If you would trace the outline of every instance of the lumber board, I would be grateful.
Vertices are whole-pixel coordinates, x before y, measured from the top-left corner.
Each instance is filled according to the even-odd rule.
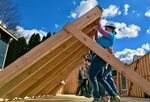
[[[86,35],[91,36],[93,32],[93,31],[94,30],[89,30],[84,32],[90,32]],[[92,29],[96,29],[96,25],[95,27]],[[95,32],[94,31],[94,33],[95,33]]]
[[[142,70],[143,68],[142,78],[143,76],[146,80],[146,77],[144,77],[146,74],[146,65],[145,60],[145,56],[141,58],[143,65]]]
[[[148,78],[149,76],[148,80],[150,83],[150,54],[149,52],[147,59],[148,62],[149,60],[148,65]]]
[[[142,69],[143,65],[142,63],[143,63],[140,58],[139,60],[139,66],[141,69],[141,76],[143,72],[143,67]],[[140,92],[140,96],[143,97],[143,92],[144,91],[140,89],[142,92]],[[132,91],[134,91],[133,89]]]
[[[87,31],[84,32],[90,32],[86,35],[92,36],[91,35],[93,31],[91,30]],[[95,28],[94,27],[94,29],[95,29]]]
[[[71,38],[69,35],[68,37],[64,39],[61,43],[58,44],[58,41],[57,44],[58,46],[55,45],[55,47],[51,46],[51,49],[52,47],[53,51],[48,50],[49,53],[43,53],[45,54],[44,57],[42,55],[42,59],[38,61],[34,64],[29,67],[17,76],[8,82],[7,82],[6,86],[5,83],[0,89],[0,96],[3,96],[16,87],[17,87],[18,84],[19,86],[20,82],[21,82],[25,79],[29,77],[29,75],[30,75],[34,72],[38,70],[42,65],[47,63],[48,61],[48,60],[52,59],[55,55],[56,54],[64,48],[65,48],[65,44],[67,46],[65,42],[69,40],[69,38],[71,43],[73,40],[75,40],[75,39],[71,39]],[[24,88],[21,88],[22,90],[18,89],[21,91],[24,90]],[[25,84],[25,82],[22,87],[26,87],[24,84]],[[60,49],[58,48],[60,45]],[[19,91],[15,91],[18,92],[19,94]],[[31,80],[33,80],[32,78]]]
[[[79,40],[86,46],[96,53],[99,56],[106,61],[111,65],[117,70],[125,76],[129,78],[128,79],[135,83],[136,84],[141,88],[149,95],[150,95],[150,83],[146,81],[146,80],[136,73],[128,68],[121,62],[112,55],[110,53],[100,46],[95,42],[87,36],[81,31],[80,31],[75,27],[73,23],[68,23],[70,24],[65,25],[64,29],[69,32],[75,37]],[[140,80],[140,84],[139,82]],[[144,83],[146,84],[143,84]]]
[[[83,63],[82,60],[82,58],[81,58],[77,60],[76,58],[76,62],[75,62],[71,64],[70,62],[70,66],[66,68],[67,69],[63,71],[62,74],[63,75],[61,75],[56,79],[59,79],[55,82],[58,82],[62,80],[62,79],[66,79],[68,75],[74,71],[74,69],[76,69],[79,65]],[[49,86],[51,85],[47,85],[44,89],[40,91],[37,95],[42,94],[40,95],[45,95],[43,94],[48,95],[52,92],[51,90],[53,89],[51,89],[53,85]],[[82,52],[84,52],[84,53],[88,51],[86,50]],[[66,81],[65,80],[65,82],[66,82]],[[54,83],[54,82],[53,81],[53,83]]]
[[[148,56],[145,56],[145,72],[146,72],[144,76],[145,76],[146,80],[149,81],[148,79],[148,75],[147,77],[149,70],[150,65],[149,67],[148,64],[148,59],[147,61]]]
[[[37,96],[39,94],[40,95],[41,94],[42,95],[46,94],[44,95],[52,95],[57,93],[53,90],[58,86],[55,86],[52,90],[51,87],[46,87],[48,91],[43,92],[43,91],[38,93]],[[69,71],[68,70],[68,74],[71,74],[69,73],[70,72],[74,69],[79,68],[79,66],[83,64],[81,64],[82,60],[81,62],[82,59],[79,59],[81,60],[76,62],[78,63],[73,63],[72,65],[70,64],[72,66],[68,67],[70,71]],[[65,79],[68,77],[67,74],[64,76],[64,80]],[[65,82],[66,83],[67,83],[66,79]],[[56,83],[55,85],[57,85]],[[45,93],[45,92],[46,92],[47,93]]]
[[[78,44],[81,44],[79,42],[77,43],[77,40],[72,37],[72,38],[69,39],[63,44],[55,50],[49,55],[47,55],[45,59],[46,59],[46,63],[44,64],[42,65],[44,66],[38,66],[37,69],[34,73],[30,74],[30,76],[29,76],[20,83],[7,92],[8,93],[12,93],[14,95],[17,93],[18,94],[24,91],[25,90],[38,80],[50,70],[51,70],[51,67],[52,66],[56,64],[54,63],[58,63],[61,59],[62,61],[63,57],[68,56],[66,55],[70,52],[66,51],[70,49],[74,50],[73,48],[78,46]],[[52,65],[50,66],[46,65],[48,64],[50,64]],[[55,62],[52,60],[56,60]],[[39,67],[41,68],[38,69],[38,67]],[[75,41],[76,43],[74,43]],[[36,67],[35,65],[34,67]]]
[[[101,15],[102,15],[102,11],[104,11],[98,6],[97,6],[91,10],[89,11],[91,12],[87,12],[85,15],[81,16],[79,19],[78,18],[76,22],[74,22],[74,23],[78,29],[82,30],[84,28],[88,25],[90,25],[93,21],[98,20]]]
[[[73,58],[69,58],[72,60],[68,60],[68,64],[67,62],[65,66],[65,63],[64,66],[62,66],[62,68],[63,69],[65,70],[63,70],[54,76],[54,77],[58,77],[56,78],[51,79],[49,82],[47,82],[43,85],[41,90],[34,90],[37,91],[33,94],[36,95],[40,94],[44,94],[48,91],[51,90],[51,89],[55,83],[59,82],[65,79],[65,77],[64,79],[65,75],[69,75],[65,73],[69,73],[67,72],[71,73],[73,69],[72,66],[74,64],[69,62],[73,62],[76,64],[77,63],[73,61],[76,61],[76,58],[78,56],[81,57],[80,54],[83,53],[82,55],[86,53],[84,52],[87,52],[87,49],[83,49],[83,51],[82,49],[80,53],[77,53],[77,56],[76,55],[74,56],[71,57]],[[82,64],[81,60],[78,60],[80,64],[81,62]],[[70,66],[71,69],[70,70],[68,66]],[[65,67],[67,68],[63,68],[63,67]]]
[[[20,69],[22,72],[23,68],[24,70],[26,69],[22,67],[27,67],[31,65],[30,61],[31,62],[36,62],[39,58],[40,60],[39,56],[42,56],[40,55],[46,53],[48,48],[52,50],[53,49],[54,49],[53,47],[57,47],[56,45],[60,43],[62,41],[67,37],[71,35],[69,35],[64,31],[60,31],[62,32],[58,32],[57,34],[50,38],[45,41],[37,46],[37,47],[34,48],[29,52],[24,55],[13,63],[6,67],[4,70],[0,71],[0,82],[3,81],[3,85],[5,80],[5,83],[10,81],[12,78],[13,77],[17,76],[18,74],[16,73],[20,73]],[[16,75],[14,76],[11,75]],[[0,85],[2,84],[1,82]],[[51,47],[49,47],[50,45]]]
[[[8,94],[11,95],[13,94],[14,96],[15,94],[18,95],[22,92],[23,92],[28,89],[28,88],[32,86],[34,86],[34,87],[38,85],[36,84],[42,83],[39,81],[42,81],[46,78],[44,76],[50,71],[51,73],[51,71],[54,67],[52,66],[55,66],[58,62],[59,64],[59,61],[63,60],[64,57],[65,59],[65,55],[66,57],[69,53],[69,51],[67,51],[67,48],[63,50],[62,51],[64,52],[59,54],[59,53],[53,58],[51,58],[53,59],[49,61],[48,64],[42,66],[41,70],[43,71],[43,76],[41,72],[40,74],[40,71],[36,71],[39,72],[38,76],[39,74],[39,78],[36,76],[37,73],[33,74],[35,75],[35,78],[37,77],[38,78],[37,80],[36,78],[34,82],[31,81],[35,79],[33,78],[34,79],[30,79],[30,80],[32,84],[31,85],[28,86],[28,85],[28,83],[25,84],[24,82],[24,84],[27,86],[29,87],[26,87],[27,88],[23,90],[19,90],[20,89],[24,87],[25,86],[20,85],[21,88],[19,88],[18,91],[14,90],[13,91]],[[77,44],[74,46],[69,47],[71,50],[72,52],[75,48],[73,47],[77,47],[79,43],[75,43]],[[40,76],[41,73],[41,78]]]
[[[42,90],[42,89],[44,86],[42,85],[48,82],[51,82],[52,81],[51,77],[52,78],[55,76],[50,77],[52,72],[53,72],[54,76],[56,72],[61,70],[63,65],[65,65],[64,61],[59,62],[55,67],[54,65],[52,69],[54,70],[52,70],[45,75],[44,76],[44,77],[37,81],[35,82],[37,83],[33,83],[35,84],[27,89],[29,90],[27,90],[20,95],[22,97],[27,95],[28,96],[34,95],[34,92]],[[74,52],[69,55],[69,56],[65,57],[66,60],[65,61],[69,60],[67,59],[70,58],[70,55],[73,55],[74,53]],[[59,70],[58,68],[55,72],[55,68],[58,66]]]
[[[65,64],[62,66],[61,65],[61,70],[57,71],[51,80],[45,84],[43,85],[46,86],[42,88],[44,89],[38,90],[40,91],[35,94],[36,95],[41,94],[39,95],[45,94],[49,91],[50,91],[52,87],[54,87],[55,84],[59,82],[60,82],[65,79],[64,76],[67,75],[67,72],[71,73],[71,72],[68,66],[70,66],[71,70],[72,69],[72,65],[76,64],[77,63],[77,64],[81,63],[80,59],[79,57],[77,62],[75,58],[74,56],[74,58],[75,60],[72,59],[72,63],[71,60],[67,60]]]
[[[51,49],[51,50],[55,48],[57,48],[57,44],[59,44],[61,41],[64,40],[67,36],[70,36],[68,34],[63,34],[64,36],[62,36],[62,34],[59,34],[57,36],[55,36],[55,38],[57,38],[58,40],[60,40],[60,41],[56,41],[56,42],[52,43],[53,41],[55,41],[56,39],[54,39],[54,37],[53,38],[48,38],[52,40],[47,40],[39,45],[39,46],[32,49],[32,50],[17,60],[2,71],[0,72],[0,75],[1,77],[0,77],[0,80],[2,83],[0,83],[0,86],[10,81],[12,79],[18,75],[18,72],[20,74],[20,69],[22,73],[22,70],[26,70],[26,68],[28,68],[30,66],[27,63],[30,63],[31,66],[34,62],[37,62],[38,60],[42,58],[40,57],[41,55],[46,55],[47,53],[48,48]],[[43,51],[45,51],[45,53],[43,53]],[[48,51],[49,53],[50,51]],[[41,54],[40,52],[42,52]],[[32,62],[32,64],[30,62]],[[48,44],[48,43],[50,43]],[[43,45],[43,44],[45,44]],[[50,46],[52,46],[50,47]],[[32,58],[34,58],[32,59]],[[33,60],[33,59],[35,59]],[[29,61],[31,61],[29,62]],[[63,32],[62,32],[63,33]],[[46,42],[46,43],[45,43]],[[42,49],[42,50],[41,50]],[[32,57],[31,57],[32,56]],[[32,59],[32,60],[31,60]],[[6,80],[7,79],[7,80]]]
[[[48,83],[39,80],[49,78],[51,78],[47,75],[58,67],[63,68],[64,72],[66,70],[65,66],[63,67],[57,64],[55,65],[54,66],[54,62],[63,63],[67,63],[66,59],[67,60],[69,60],[70,56],[69,55],[63,58],[66,60],[60,61],[62,57],[58,56],[61,58],[57,58],[56,53],[64,56],[68,53],[63,50],[66,48],[69,43],[65,44],[68,40],[72,45],[75,44],[70,41],[74,42],[72,38],[72,35],[67,33],[65,30],[62,30],[56,34],[42,43],[20,58],[13,63],[11,64],[4,70],[0,72],[0,97],[4,97],[13,98],[15,97],[29,95],[26,93],[32,93],[32,89],[33,90],[39,86],[39,82],[43,82],[43,84],[45,87]],[[97,22],[102,13],[102,9],[98,6],[94,8],[89,12],[82,16],[77,20],[73,23],[77,26],[77,28],[83,31],[89,36],[91,37],[97,30],[96,22]],[[86,48],[86,50],[83,50],[83,52],[79,53],[78,57],[79,56],[83,55],[87,50],[87,47],[83,46],[83,48]],[[64,78],[69,74],[69,70],[66,74],[62,74],[64,73],[58,74],[63,77],[60,78]],[[51,62],[51,66],[53,66],[52,68],[48,69],[50,64],[50,60]],[[51,82],[58,83],[54,81],[56,77],[54,78],[53,78]],[[45,92],[49,91],[50,90],[45,90]],[[75,55],[71,55],[72,57],[76,55],[75,53]],[[42,90],[38,89],[36,90],[40,91]],[[47,88],[43,87],[40,89],[45,88],[45,89]],[[72,51],[73,49],[72,50],[68,50],[68,51]],[[56,70],[55,74],[58,71]],[[73,67],[70,71],[72,71]],[[33,93],[33,95],[35,94],[37,93]],[[76,50],[72,52],[74,52],[77,50],[75,49]],[[78,62],[74,63],[77,64]],[[59,81],[59,80],[55,80],[57,81]]]

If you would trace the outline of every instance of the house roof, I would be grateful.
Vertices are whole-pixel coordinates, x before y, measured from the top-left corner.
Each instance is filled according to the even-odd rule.
[[[1,25],[0,24],[0,29],[1,29],[12,38],[17,41],[18,41],[18,38],[15,36],[5,28]]]

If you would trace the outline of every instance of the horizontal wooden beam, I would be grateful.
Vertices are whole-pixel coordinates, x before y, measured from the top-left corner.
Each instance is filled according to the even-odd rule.
[[[111,54],[95,42],[84,33],[76,28],[74,24],[70,23],[66,25],[65,25],[64,29],[68,31],[69,32],[80,41],[86,46],[89,48],[94,52],[100,57],[103,59],[108,63],[113,66],[113,68],[120,72],[121,73],[129,79],[136,84],[142,89],[149,95],[150,95],[150,83],[148,82],[143,78],[133,71],[126,67],[126,65],[125,65],[117,59]]]

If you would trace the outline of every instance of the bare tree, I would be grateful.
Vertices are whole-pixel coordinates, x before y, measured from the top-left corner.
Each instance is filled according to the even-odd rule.
[[[1,24],[6,26],[7,29],[12,30],[14,31],[16,27],[19,23],[20,19],[20,13],[19,13],[17,8],[17,4],[11,0],[0,0],[0,18]]]

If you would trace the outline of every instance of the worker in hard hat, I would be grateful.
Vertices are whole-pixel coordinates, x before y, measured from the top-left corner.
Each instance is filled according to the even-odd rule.
[[[104,67],[105,67],[107,63],[101,58],[95,54],[95,56],[93,58],[91,65],[89,69],[89,78],[93,88],[93,98],[94,98],[93,102],[102,102],[100,96],[100,91],[98,83],[97,76],[99,74],[100,74],[102,78],[103,77],[104,69],[105,71]],[[102,27],[100,23],[98,23],[98,31],[103,35],[100,37],[99,38],[97,33],[95,36],[95,39],[97,43],[101,46],[106,49],[112,48],[113,44],[114,44],[116,32],[115,30],[116,28],[114,23],[112,22],[107,22],[105,26],[104,25],[105,29],[105,31]],[[106,82],[108,81],[104,81],[103,85],[105,89],[109,94],[111,96],[112,96],[115,101],[116,102],[121,102],[120,99],[120,98],[116,92],[114,91],[113,90],[109,84]]]

